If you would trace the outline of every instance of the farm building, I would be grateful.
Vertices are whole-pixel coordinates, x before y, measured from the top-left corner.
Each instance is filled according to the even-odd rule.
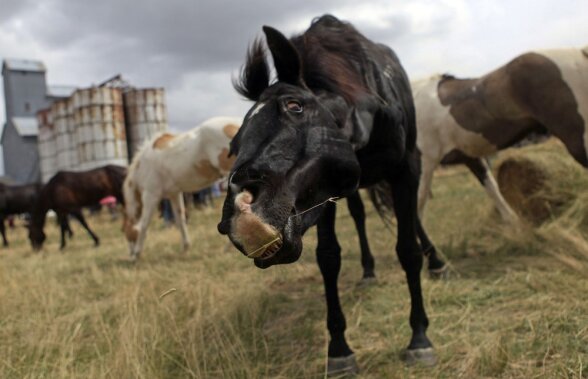
[[[119,75],[99,85],[81,89],[61,86],[46,86],[45,67],[42,62],[25,60],[4,60],[3,70],[7,120],[1,138],[6,176],[18,183],[46,182],[59,170],[87,170],[109,164],[126,165],[143,141],[168,128],[164,90],[160,88],[132,88]]]
[[[37,143],[38,130],[36,116],[37,111],[50,105],[53,101],[71,96],[74,88],[62,86],[51,87],[46,84],[46,70],[44,64],[39,61],[10,59],[3,60],[2,71],[4,87],[6,118],[0,138],[3,149],[5,175],[17,183],[29,183],[40,180],[39,158]]]

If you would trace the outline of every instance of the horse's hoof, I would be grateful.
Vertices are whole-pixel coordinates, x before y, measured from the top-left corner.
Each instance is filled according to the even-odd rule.
[[[357,287],[368,287],[377,284],[377,279],[375,276],[372,276],[368,277],[364,277],[357,283]]]
[[[444,264],[442,267],[434,269],[429,269],[429,277],[432,279],[438,279],[436,280],[444,279],[448,279],[449,275],[448,264]]]
[[[359,373],[359,367],[357,364],[354,353],[346,357],[329,357],[327,365],[327,376],[348,376],[355,375]]]
[[[408,349],[404,350],[401,356],[401,358],[407,366],[411,366],[419,364],[426,367],[430,367],[434,366],[437,362],[436,356],[433,347],[427,347],[429,348]]]

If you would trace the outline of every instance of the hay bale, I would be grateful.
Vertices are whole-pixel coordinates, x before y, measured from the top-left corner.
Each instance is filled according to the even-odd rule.
[[[508,203],[519,215],[533,224],[538,225],[559,215],[588,185],[588,173],[576,162],[569,155],[559,143],[552,141],[546,144],[510,150],[501,158],[497,168],[497,179],[500,189]]]

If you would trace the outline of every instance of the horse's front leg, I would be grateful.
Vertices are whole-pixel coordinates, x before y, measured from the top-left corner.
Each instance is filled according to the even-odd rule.
[[[317,261],[323,278],[327,305],[327,326],[330,334],[330,338],[328,350],[328,375],[335,375],[345,373],[355,373],[359,371],[353,352],[349,347],[345,339],[344,333],[346,328],[346,321],[340,305],[337,284],[338,277],[341,265],[341,249],[336,238],[335,231],[335,225],[336,205],[328,202],[317,224],[318,243],[316,251]]]
[[[417,241],[417,226],[418,222],[417,209],[417,198],[418,178],[415,170],[411,168],[407,162],[392,184],[392,191],[394,207],[397,219],[398,236],[396,249],[399,260],[406,274],[411,300],[410,323],[412,331],[412,337],[403,357],[407,364],[421,363],[428,366],[434,365],[436,360],[432,344],[425,333],[429,322],[424,307],[420,277],[420,273],[423,262],[423,254]]]
[[[186,226],[186,214],[183,193],[179,192],[177,195],[169,197],[174,215],[174,220],[177,227],[180,231],[182,238],[182,251],[185,252],[189,250],[190,244]]]
[[[144,242],[146,237],[148,227],[152,217],[156,209],[160,199],[156,196],[154,196],[146,192],[141,195],[142,206],[143,205],[140,218],[138,224],[134,226],[138,233],[137,238],[133,246],[131,254],[131,259],[135,260],[139,258],[143,249]]]
[[[60,246],[60,250],[64,249],[66,245],[66,232],[69,227],[68,224],[67,214],[63,213],[57,213],[57,219],[60,227],[61,237]]]

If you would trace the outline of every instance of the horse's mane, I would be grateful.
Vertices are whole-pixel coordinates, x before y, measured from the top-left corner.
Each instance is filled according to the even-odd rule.
[[[350,103],[354,103],[359,94],[369,91],[362,74],[362,67],[366,66],[363,43],[366,39],[351,24],[341,21],[330,14],[314,19],[306,32],[290,39],[300,55],[302,66],[302,76],[305,83],[313,91],[323,90],[339,94]],[[248,99],[256,101],[269,84],[269,69],[265,56],[265,48],[258,38],[249,48],[245,64],[238,79],[233,81],[234,86],[237,91]]]

